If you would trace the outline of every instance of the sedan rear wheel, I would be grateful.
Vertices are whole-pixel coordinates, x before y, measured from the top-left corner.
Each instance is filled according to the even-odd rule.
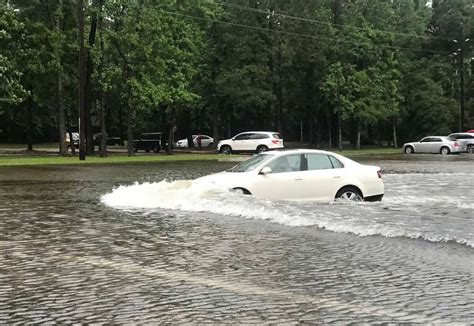
[[[468,145],[467,150],[468,153],[473,154],[474,152],[474,145]]]
[[[341,199],[358,202],[363,200],[363,197],[359,189],[349,186],[343,188],[338,191],[336,195],[336,199],[340,198]]]
[[[440,152],[442,155],[446,155],[450,154],[450,150],[449,148],[444,146],[444,147],[441,148]]]

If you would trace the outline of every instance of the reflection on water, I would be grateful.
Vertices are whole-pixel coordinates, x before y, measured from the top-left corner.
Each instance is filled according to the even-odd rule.
[[[199,176],[229,168],[233,163],[190,163],[135,165],[2,168],[0,179],[0,323],[29,322],[115,322],[119,323],[206,322],[272,323],[277,322],[345,323],[352,322],[466,323],[474,320],[474,297],[472,286],[474,263],[473,189],[471,184],[473,161],[463,159],[446,162],[440,157],[437,161],[410,162],[377,160],[370,163],[382,166],[385,171],[386,195],[381,203],[321,204],[265,201],[195,184],[191,180]]]

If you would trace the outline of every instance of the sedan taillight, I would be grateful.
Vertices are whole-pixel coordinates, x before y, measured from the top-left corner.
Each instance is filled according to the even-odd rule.
[[[378,178],[382,178],[382,170],[378,170],[377,172]]]
[[[278,144],[279,142],[279,140],[273,139],[272,142],[274,144]]]
[[[454,147],[459,147],[458,143],[456,141],[454,144]]]

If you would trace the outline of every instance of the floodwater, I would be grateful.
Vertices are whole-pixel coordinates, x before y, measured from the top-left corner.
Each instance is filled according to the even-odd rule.
[[[474,154],[446,158],[439,155],[363,158],[357,160],[383,167],[386,193],[382,203],[315,203],[271,202],[193,183],[194,178],[229,168],[233,163],[206,162],[120,165],[28,167],[0,168],[0,324],[25,323],[223,323],[444,323],[472,324],[474,319]]]

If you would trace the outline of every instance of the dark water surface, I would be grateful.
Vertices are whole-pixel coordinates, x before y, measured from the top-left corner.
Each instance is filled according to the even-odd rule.
[[[0,168],[0,323],[166,323],[202,322],[279,323],[378,323],[389,322],[470,324],[474,322],[474,155],[444,158],[439,155],[414,156],[388,160],[384,157],[359,160],[382,166],[385,172],[386,195],[381,203],[327,204],[272,202],[212,189],[187,180],[228,168],[232,163],[192,163]]]

